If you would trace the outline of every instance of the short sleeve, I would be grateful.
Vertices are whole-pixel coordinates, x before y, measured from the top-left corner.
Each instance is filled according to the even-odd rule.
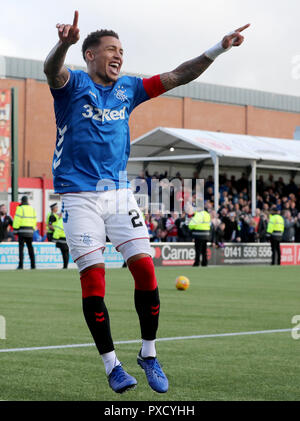
[[[133,100],[131,108],[131,111],[136,107],[142,103],[150,99],[150,98],[146,91],[145,90],[142,79],[137,77],[132,78],[132,79],[134,82],[134,91]]]
[[[132,109],[133,109],[140,104],[150,99],[158,96],[162,94],[166,91],[164,87],[161,82],[160,75],[156,75],[149,78],[135,78],[136,83],[135,86],[135,92]]]
[[[56,221],[56,217],[54,215],[50,215],[49,220],[49,225],[50,225],[54,222]]]
[[[51,93],[54,99],[57,99],[67,95],[71,93],[80,83],[81,76],[79,71],[72,71],[71,69],[67,68],[69,72],[69,78],[68,80],[63,87],[54,89],[55,88],[50,88]]]

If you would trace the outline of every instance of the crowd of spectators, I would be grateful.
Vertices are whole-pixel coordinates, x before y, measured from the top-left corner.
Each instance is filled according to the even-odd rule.
[[[204,207],[211,215],[211,240],[214,245],[221,246],[226,242],[264,242],[268,241],[266,233],[271,207],[275,206],[280,212],[284,219],[285,227],[282,242],[300,242],[300,189],[293,178],[286,184],[281,176],[275,182],[274,177],[271,173],[266,181],[261,174],[257,181],[257,192],[255,217],[251,214],[252,207],[250,194],[251,188],[248,176],[244,172],[238,180],[233,174],[230,178],[225,174],[220,175],[219,184],[219,207],[217,213],[214,209],[214,181],[212,176],[208,176],[204,184]],[[165,213],[158,208],[154,213],[144,209],[144,218],[152,242],[192,242],[191,232],[188,228],[188,224],[191,217],[187,211],[175,212],[170,208],[170,213]],[[6,205],[0,205],[0,241],[16,241],[12,228],[12,219],[7,213]],[[187,210],[189,201],[195,208],[195,192],[196,180],[200,178],[195,172],[192,181],[190,194],[186,192],[180,193],[183,209]],[[140,174],[138,178],[144,180],[148,188],[149,199],[151,199],[151,181],[156,180],[160,181],[169,179],[167,172],[160,174],[156,172],[152,175],[146,172]],[[37,230],[33,241],[46,241],[46,235],[42,238]],[[179,172],[174,176],[178,180],[184,181]],[[174,203],[171,198],[170,204]]]
[[[256,215],[252,216],[251,191],[250,181],[244,172],[238,180],[233,174],[230,178],[225,174],[220,175],[219,184],[219,207],[217,213],[214,209],[214,181],[212,175],[206,179],[204,185],[204,206],[211,216],[211,240],[213,244],[221,246],[226,242],[264,242],[268,241],[266,233],[271,208],[275,206],[284,218],[285,226],[282,242],[300,242],[300,187],[297,186],[293,177],[290,179],[289,183],[285,183],[282,176],[275,180],[273,174],[268,175],[268,180],[264,180],[264,176],[260,175],[257,181]],[[166,215],[161,211],[152,214],[145,209],[145,220],[151,240],[155,242],[187,242],[192,240],[191,233],[188,228],[188,224],[191,215],[183,211],[179,214],[172,211]],[[149,187],[153,179],[162,180],[168,178],[167,173],[161,174],[156,173],[151,176],[146,172],[140,174],[139,178],[144,179]],[[193,189],[191,197],[186,199],[193,202],[195,195],[195,180],[200,177],[195,173],[192,181]],[[182,180],[181,173],[177,173],[175,178]]]

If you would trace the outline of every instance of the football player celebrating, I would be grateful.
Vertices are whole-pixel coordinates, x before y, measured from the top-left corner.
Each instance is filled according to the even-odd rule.
[[[250,25],[242,27],[224,37],[222,41],[198,57],[182,64],[172,71],[144,79],[128,76],[120,76],[123,59],[123,49],[117,33],[111,30],[99,30],[88,35],[82,44],[82,54],[87,66],[87,72],[69,70],[64,64],[68,48],[79,41],[78,11],[75,11],[73,24],[56,24],[59,40],[46,59],[43,67],[53,96],[57,127],[57,137],[53,160],[53,172],[55,192],[63,194],[63,216],[64,228],[71,255],[79,270],[82,290],[82,305],[85,318],[98,350],[103,360],[110,387],[116,392],[121,393],[136,386],[137,381],[124,370],[116,355],[110,329],[109,315],[104,301],[105,293],[105,270],[103,253],[107,235],[112,243],[123,256],[134,279],[135,287],[134,298],[141,329],[142,346],[137,358],[138,364],[144,369],[150,388],[161,393],[168,391],[168,380],[157,359],[155,345],[160,306],[159,295],[147,229],[126,177],[126,167],[130,151],[130,141],[128,120],[132,110],[140,104],[169,90],[198,78],[212,63],[217,56],[235,46],[241,45],[244,38],[240,33]]]

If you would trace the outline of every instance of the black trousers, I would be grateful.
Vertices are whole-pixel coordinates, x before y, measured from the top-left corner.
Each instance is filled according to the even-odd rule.
[[[280,243],[280,239],[272,237],[271,238],[270,243],[271,241],[272,259],[272,263],[270,264],[275,265],[277,261],[277,265],[280,265],[281,263],[281,256]]]
[[[31,268],[34,269],[35,267],[35,259],[34,250],[32,245],[33,237],[29,237],[23,236],[20,233],[18,237],[19,247],[19,268],[23,270],[24,250],[24,243],[26,243],[31,264]]]
[[[200,256],[202,256],[201,265],[202,266],[207,266],[208,262],[207,257],[207,240],[197,236],[195,236],[195,259],[194,266],[199,266],[200,262]]]
[[[56,247],[60,249],[62,254],[63,260],[63,267],[65,270],[68,266],[69,258],[69,249],[67,243],[56,242]]]
[[[53,232],[47,232],[47,240],[50,242],[52,242],[53,238]]]

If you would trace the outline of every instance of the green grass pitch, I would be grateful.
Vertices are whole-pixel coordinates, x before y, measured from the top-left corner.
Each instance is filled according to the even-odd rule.
[[[125,369],[139,380],[137,388],[122,395],[115,394],[108,386],[102,362],[95,347],[70,348],[0,353],[0,400],[25,401],[200,401],[300,400],[300,368],[299,364],[300,340],[293,339],[290,332],[163,341],[157,341],[157,350],[159,358],[169,379],[170,387],[168,393],[161,395],[154,392],[148,386],[144,373],[135,361],[140,347],[140,343],[116,344],[117,354]],[[157,268],[161,302],[160,324],[158,338],[165,338],[211,334],[255,331],[292,328],[291,318],[300,313],[299,287],[300,283],[300,268],[296,267],[231,266],[227,267],[190,268]],[[38,270],[34,271],[0,271],[0,314],[6,318],[6,339],[0,339],[0,349],[92,343],[92,339],[84,320],[81,307],[81,294],[79,277],[76,270]],[[133,302],[133,282],[128,269],[106,269],[107,286],[106,302],[110,312],[112,334],[115,341],[126,341],[140,338],[138,321]],[[178,275],[186,275],[192,283],[187,291],[176,291],[175,279]]]

